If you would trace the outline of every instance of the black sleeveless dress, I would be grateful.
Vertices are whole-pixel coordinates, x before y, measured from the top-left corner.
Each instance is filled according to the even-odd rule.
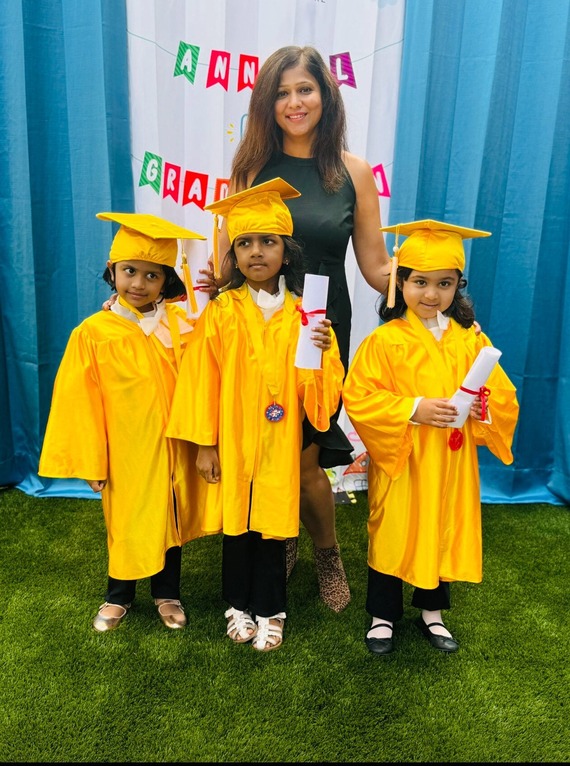
[[[293,237],[303,246],[306,272],[329,276],[327,316],[331,321],[339,346],[341,358],[346,372],[348,368],[352,311],[345,270],[346,251],[353,229],[354,208],[356,203],[356,191],[347,170],[345,182],[339,191],[333,194],[326,193],[322,186],[315,161],[310,158],[297,158],[280,153],[275,155],[255,177],[252,187],[279,176],[296,188],[303,196],[285,201],[291,212],[294,225]],[[320,445],[320,465],[324,468],[352,464],[353,447],[334,417],[331,421],[331,428],[325,433],[317,432],[305,418],[303,433],[303,449],[313,442]]]

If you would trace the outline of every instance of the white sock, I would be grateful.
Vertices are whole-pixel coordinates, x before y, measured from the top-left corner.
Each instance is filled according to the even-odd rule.
[[[441,614],[441,610],[434,611],[422,610],[422,618],[427,626],[431,623],[436,622],[443,623],[443,619]],[[433,634],[448,637],[452,637],[450,632],[443,625],[436,625],[430,628],[430,630]]]
[[[392,637],[392,631],[393,623],[378,617],[372,617],[372,623],[367,635],[366,637],[383,639]],[[379,627],[375,628],[375,626],[381,626]]]

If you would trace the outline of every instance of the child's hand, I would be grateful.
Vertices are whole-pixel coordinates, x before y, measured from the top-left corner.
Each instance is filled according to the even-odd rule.
[[[454,421],[458,414],[458,410],[454,405],[450,404],[448,399],[435,399],[423,398],[419,403],[413,417],[414,422],[441,428],[446,428]]]
[[[469,414],[473,419],[480,421],[482,420],[482,405],[481,398],[478,396],[471,405]]]
[[[474,330],[476,335],[479,335],[481,333],[482,329],[480,324],[475,320],[474,319],[473,326]]]
[[[199,475],[209,483],[218,483],[221,475],[221,471],[217,449],[213,446],[199,446],[196,464],[196,469]]]
[[[107,483],[107,480],[86,480],[89,485],[94,492],[99,492],[103,490]]]
[[[329,350],[332,344],[331,329],[331,321],[325,318],[313,327],[313,334],[311,338],[315,346],[325,351]]]
[[[117,299],[117,293],[113,293],[108,300],[104,301],[101,307],[103,309],[102,310],[106,311],[110,310],[112,305],[114,304]]]

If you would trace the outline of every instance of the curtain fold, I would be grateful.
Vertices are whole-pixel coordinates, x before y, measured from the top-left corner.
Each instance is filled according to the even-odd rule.
[[[4,287],[0,331],[0,378],[2,430],[0,436],[0,485],[15,485],[34,494],[52,491],[54,482],[37,479],[36,471],[55,375],[70,332],[84,317],[100,308],[109,291],[102,278],[113,232],[94,217],[104,209],[135,209],[129,150],[130,140],[125,5],[115,0],[87,0],[79,4],[71,0],[7,0],[2,4],[0,31],[3,55],[0,64],[0,160],[4,184],[0,202],[2,214],[2,245],[1,274]]]
[[[407,1],[390,223],[430,217],[491,231],[492,237],[466,243],[468,291],[474,300],[477,320],[503,354],[501,363],[517,387],[521,410],[514,446],[515,464],[505,467],[484,449],[480,451],[483,501],[570,503],[570,403],[568,385],[569,353],[563,330],[568,327],[568,254],[570,238],[570,178],[569,1],[516,0],[469,2],[446,0]]]

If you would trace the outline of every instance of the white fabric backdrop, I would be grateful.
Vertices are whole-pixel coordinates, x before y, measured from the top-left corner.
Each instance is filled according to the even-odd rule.
[[[260,65],[272,51],[287,44],[312,45],[319,50],[339,80],[348,115],[350,151],[365,158],[375,170],[382,221],[387,224],[399,86],[405,0],[170,0],[127,0],[127,11],[133,171],[136,211],[157,214],[207,236],[208,243],[191,243],[187,248],[188,257],[204,257],[204,248],[211,249],[212,215],[201,208],[224,194],[232,158],[245,125],[251,88]],[[353,304],[352,352],[379,321],[375,308],[377,294],[363,281],[350,248],[345,265]],[[367,487],[362,445],[344,414],[341,422],[355,446],[355,466],[335,469],[330,476],[335,490]]]

